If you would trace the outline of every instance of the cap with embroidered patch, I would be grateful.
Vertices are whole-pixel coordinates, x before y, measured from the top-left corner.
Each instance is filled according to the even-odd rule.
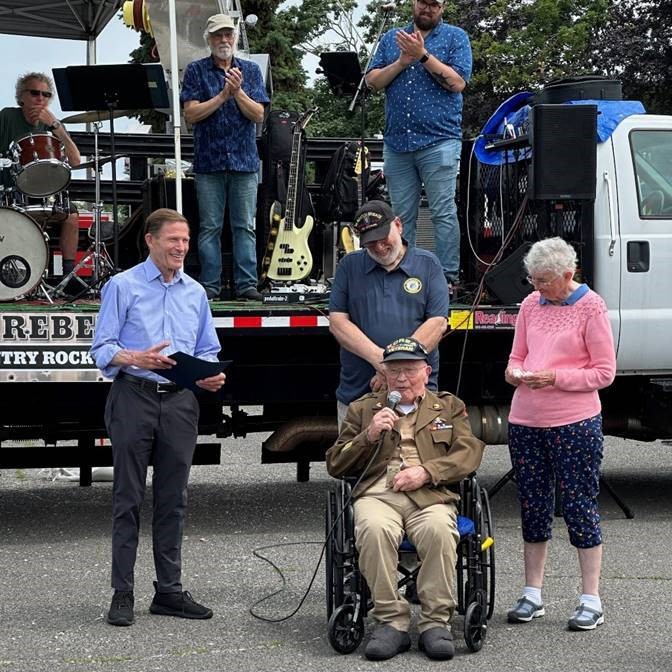
[[[222,29],[235,29],[235,25],[232,17],[227,14],[220,13],[211,16],[207,19],[206,30],[210,34]]]
[[[360,244],[365,244],[386,238],[389,235],[391,222],[395,220],[395,215],[389,205],[383,201],[373,200],[362,205],[355,215],[353,225],[354,232],[359,236]]]
[[[383,358],[383,362],[387,362],[393,360],[427,360],[429,355],[425,347],[415,339],[411,337],[403,337],[394,340],[384,348]]]

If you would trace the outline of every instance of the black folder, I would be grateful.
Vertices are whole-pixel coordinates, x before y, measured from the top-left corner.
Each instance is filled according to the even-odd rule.
[[[177,352],[166,356],[177,362],[171,369],[153,369],[153,372],[177,384],[178,386],[190,389],[195,392],[203,391],[203,389],[196,385],[196,381],[201,380],[219,374],[228,368],[233,360],[215,361],[208,361],[187,354],[183,352]]]

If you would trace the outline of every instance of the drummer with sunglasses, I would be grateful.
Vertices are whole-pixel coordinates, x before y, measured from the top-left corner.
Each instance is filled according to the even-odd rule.
[[[51,132],[63,145],[63,150],[71,167],[79,166],[81,159],[79,150],[62,124],[48,108],[54,95],[54,85],[52,79],[43,73],[32,72],[20,76],[17,81],[15,95],[19,107],[10,107],[0,110],[0,153],[7,153],[11,143],[31,133],[42,133]],[[63,272],[66,276],[74,268],[79,232],[78,213],[72,208],[61,225],[60,244],[63,257]],[[10,170],[6,168],[0,171],[0,183],[6,193],[15,186]]]

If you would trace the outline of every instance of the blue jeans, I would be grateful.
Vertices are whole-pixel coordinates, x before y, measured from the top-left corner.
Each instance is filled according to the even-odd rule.
[[[422,188],[424,183],[435,234],[435,249],[444,273],[449,280],[456,280],[459,274],[460,256],[460,235],[455,198],[456,180],[461,148],[461,139],[449,139],[413,152],[398,152],[384,144],[384,175],[389,190],[393,211],[402,220],[404,237],[412,247],[416,240],[416,224]]]
[[[214,173],[196,174],[195,179],[200,220],[198,247],[201,270],[200,281],[210,297],[218,295],[221,289],[222,256],[221,251],[221,234],[223,226],[225,210],[228,203],[233,245],[233,271],[235,290],[237,295],[257,285],[257,269],[255,223],[258,177],[257,172],[219,171]]]

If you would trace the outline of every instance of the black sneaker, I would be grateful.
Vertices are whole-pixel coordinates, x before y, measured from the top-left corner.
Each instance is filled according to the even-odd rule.
[[[156,591],[152,602],[149,609],[152,614],[173,616],[191,619],[209,619],[214,615],[212,610],[196,602],[188,591],[169,593],[162,593],[158,592],[158,585],[155,580],[154,585]]]
[[[263,295],[253,287],[251,287],[237,294],[237,300],[244,300],[263,301]]]
[[[107,622],[112,625],[119,626],[129,626],[134,623],[134,596],[132,591],[125,591],[115,590],[107,617]]]

